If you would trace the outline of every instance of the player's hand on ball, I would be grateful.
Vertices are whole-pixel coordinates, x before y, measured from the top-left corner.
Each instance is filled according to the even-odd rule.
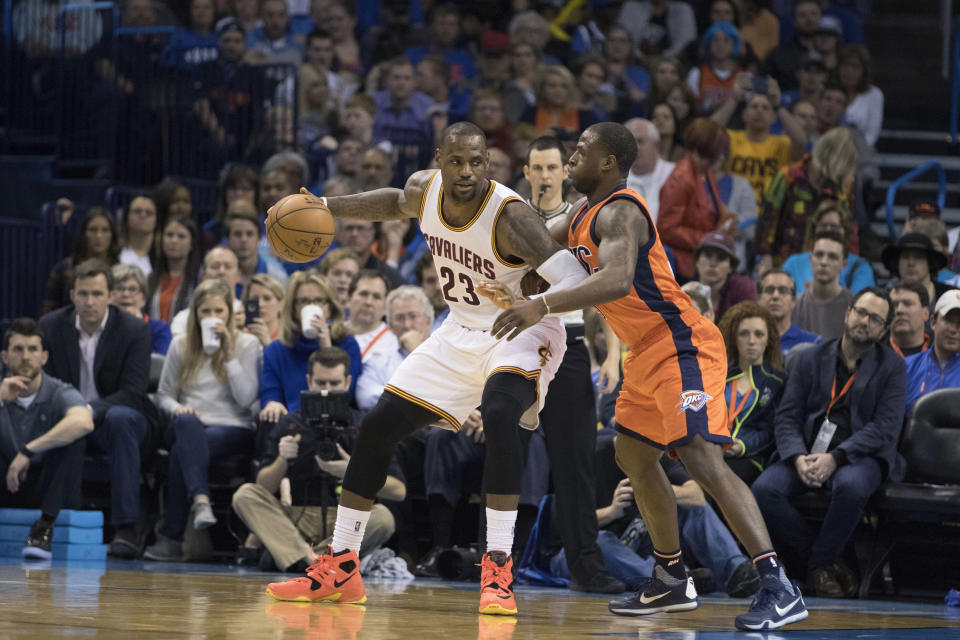
[[[515,338],[524,330],[534,325],[542,319],[547,310],[543,298],[538,298],[531,300],[519,300],[513,303],[510,308],[500,314],[495,321],[490,334],[499,339],[505,337],[509,341]]]
[[[489,299],[501,309],[509,309],[516,299],[506,286],[499,282],[482,280],[477,285],[476,289],[479,294]]]

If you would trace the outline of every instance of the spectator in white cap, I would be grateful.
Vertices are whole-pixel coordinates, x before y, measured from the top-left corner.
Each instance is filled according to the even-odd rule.
[[[920,396],[941,388],[960,387],[960,290],[950,290],[943,294],[936,303],[934,316],[931,320],[931,327],[933,331],[933,347],[906,358],[907,380],[906,414],[909,415],[914,404]]]

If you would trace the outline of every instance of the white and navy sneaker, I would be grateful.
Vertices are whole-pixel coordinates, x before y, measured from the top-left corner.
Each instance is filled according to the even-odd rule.
[[[777,629],[788,624],[801,621],[809,616],[801,593],[795,585],[792,592],[787,590],[781,580],[774,576],[765,576],[760,580],[760,585],[748,612],[737,616],[735,620],[735,625],[737,629],[748,631],[757,631]]]
[[[636,616],[667,612],[687,611],[696,609],[699,604],[693,578],[689,577],[684,581],[673,579],[661,566],[656,566],[653,577],[649,578],[641,583],[634,594],[609,602],[609,611],[617,615]]]

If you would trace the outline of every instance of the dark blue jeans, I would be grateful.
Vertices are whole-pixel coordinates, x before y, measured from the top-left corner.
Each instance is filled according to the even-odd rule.
[[[782,554],[796,562],[805,558],[810,569],[829,566],[839,557],[860,520],[866,503],[882,482],[884,473],[881,465],[875,458],[862,458],[838,468],[819,491],[827,491],[830,497],[830,504],[819,532],[814,532],[800,513],[791,503],[792,498],[812,490],[801,481],[792,461],[779,461],[767,468],[753,484],[752,489],[775,544]],[[793,571],[802,572],[806,567],[794,566]]]
[[[709,504],[701,506],[678,506],[678,516],[683,550],[691,552],[702,565],[712,570],[716,583],[723,590],[736,569],[748,560],[741,552],[731,533]],[[610,574],[631,587],[637,585],[640,581],[653,575],[655,564],[652,542],[648,533],[644,534],[637,549],[625,546],[615,534],[608,530],[600,530],[597,541],[602,552],[606,568]],[[550,568],[554,575],[570,579],[571,575],[563,549],[551,559]]]
[[[139,520],[140,498],[141,447],[149,435],[149,425],[145,417],[137,411],[128,407],[116,405],[108,409],[104,416],[95,426],[94,432],[88,436],[95,447],[107,453],[110,465],[111,523],[115,526],[131,525]]]
[[[200,494],[209,495],[208,478],[208,468],[211,460],[228,457],[251,449],[255,438],[255,433],[250,429],[233,426],[206,425],[194,414],[183,414],[172,419],[166,437],[169,448],[169,466],[166,499],[166,511],[165,522],[161,532],[167,537],[176,540],[182,539],[193,498]]]

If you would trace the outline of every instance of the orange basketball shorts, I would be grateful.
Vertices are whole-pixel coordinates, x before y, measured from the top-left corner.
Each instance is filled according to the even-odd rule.
[[[732,443],[727,423],[727,408],[724,394],[727,370],[727,361],[723,339],[716,326],[704,318],[689,324],[683,322],[650,343],[632,348],[625,359],[623,385],[615,407],[616,431],[658,448],[668,450],[688,443],[698,434],[707,441],[723,444]]]

